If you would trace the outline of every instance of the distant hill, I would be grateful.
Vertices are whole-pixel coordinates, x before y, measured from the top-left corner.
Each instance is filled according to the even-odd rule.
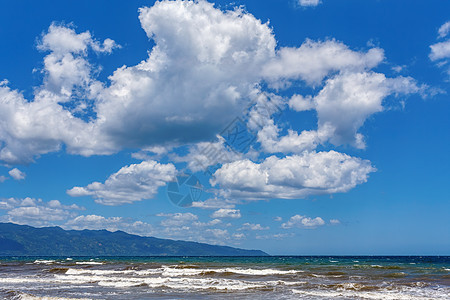
[[[10,223],[0,223],[0,256],[268,256],[265,252],[258,250],[248,250],[224,246],[208,245],[210,244],[156,238],[152,237],[143,237],[126,233],[122,231],[111,232],[104,230],[64,230],[59,227],[38,228]]]

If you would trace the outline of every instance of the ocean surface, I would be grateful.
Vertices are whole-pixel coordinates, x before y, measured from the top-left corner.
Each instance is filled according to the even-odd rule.
[[[33,257],[0,257],[0,299],[7,299],[257,299],[450,299],[450,257],[285,257],[117,257],[112,258],[92,257]]]

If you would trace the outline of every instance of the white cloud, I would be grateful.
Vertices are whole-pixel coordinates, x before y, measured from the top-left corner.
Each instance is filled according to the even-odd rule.
[[[442,42],[434,44],[430,46],[431,50],[431,52],[429,56],[432,61],[440,60],[442,59],[449,58],[450,56],[450,41],[444,41],[446,42]]]
[[[231,209],[221,208],[213,213],[211,216],[213,218],[232,218],[234,219],[241,218],[241,214],[239,209]]]
[[[55,25],[51,25],[48,33],[44,35],[38,49],[51,52],[44,58],[44,67],[42,71],[44,75],[43,85],[35,89],[33,102],[26,100],[20,92],[9,89],[7,80],[0,82],[0,117],[3,121],[0,125],[0,140],[3,144],[0,150],[0,160],[10,163],[28,163],[41,154],[59,150],[62,143],[66,144],[68,153],[79,153],[87,155],[95,153],[100,154],[110,153],[110,143],[102,136],[98,134],[93,122],[86,122],[74,115],[86,116],[86,110],[103,86],[93,78],[95,73],[86,58],[87,49],[91,48],[96,42],[91,38],[88,32],[77,34],[73,29]]]
[[[319,0],[298,0],[299,5],[305,7],[313,7],[318,5],[322,2]]]
[[[0,217],[0,222],[11,222],[19,224],[25,224],[33,226],[45,226],[54,225],[54,223],[66,220],[76,215],[75,211],[84,209],[74,204],[69,206],[61,204],[59,201],[55,200],[45,202],[40,199],[28,198],[20,199],[12,198],[0,200],[0,209],[7,210],[6,214]]]
[[[337,219],[331,219],[330,222],[330,224],[335,225],[339,225],[341,222]]]
[[[248,102],[246,98],[260,78],[261,66],[274,55],[276,42],[268,25],[239,9],[231,11],[223,12],[206,1],[193,2],[187,1],[162,1],[149,8],[141,8],[139,18],[148,37],[153,39],[156,44],[150,53],[148,59],[136,66],[119,68],[110,78],[111,86],[100,96],[105,100],[98,104],[98,113],[104,121],[101,125],[101,130],[110,134],[115,141],[127,146],[138,147],[170,143],[187,143],[211,139],[227,125],[231,119],[240,114],[243,106]],[[148,120],[152,120],[151,124],[141,126]]]
[[[301,153],[305,151],[312,151],[321,143],[325,142],[330,134],[329,132],[330,128],[329,126],[325,126],[316,131],[317,130],[303,130],[300,134],[292,129],[288,129],[287,135],[279,137],[280,129],[271,119],[257,134],[258,141],[261,145],[263,150],[268,153]]]
[[[7,211],[5,215],[0,216],[0,222],[13,222],[13,223],[40,227],[47,226],[60,226],[66,229],[80,230],[85,229],[97,230],[104,229],[111,231],[122,230],[129,233],[144,235],[149,235],[153,234],[151,225],[140,221],[134,221],[118,217],[112,217],[106,218],[102,216],[94,215],[85,215],[77,216],[79,211],[86,209],[75,204],[69,205],[65,205],[57,200],[53,200],[45,202],[40,199],[36,199],[27,197],[23,199],[14,198],[0,199],[0,209]]]
[[[154,161],[145,161],[138,164],[133,164],[123,167],[117,172],[109,176],[105,183],[94,182],[84,187],[74,187],[66,192],[73,197],[86,196],[92,196],[97,203],[108,205],[119,205],[152,198],[157,192],[159,187],[163,186],[169,181],[173,180],[176,170],[174,164],[160,164]]]
[[[307,41],[299,48],[284,48],[280,49],[277,56],[265,68],[267,78],[272,78],[276,85],[282,83],[276,81],[284,78],[288,80],[301,79],[312,85],[317,85],[330,74],[323,87],[316,96],[306,95],[293,95],[288,102],[291,109],[297,111],[316,110],[318,117],[318,130],[305,130],[299,133],[289,128],[286,135],[279,137],[281,130],[271,119],[265,120],[265,125],[258,133],[258,140],[264,151],[271,153],[300,153],[313,150],[320,144],[330,142],[335,145],[350,144],[358,148],[365,148],[364,137],[358,131],[368,117],[383,110],[382,102],[387,96],[414,93],[424,93],[426,86],[419,87],[415,81],[409,77],[386,78],[384,74],[369,71],[384,61],[384,53],[382,49],[373,48],[365,53],[353,51],[342,43],[332,40],[321,42]]]
[[[229,239],[229,234],[227,230],[225,229],[207,229],[206,232],[212,234],[216,240],[223,244],[223,241]]]
[[[217,209],[222,208],[231,209],[235,207],[236,201],[226,200],[228,199],[221,199],[216,197],[214,198],[210,198],[204,201],[193,202],[191,207],[195,207],[205,209]]]
[[[406,65],[402,65],[402,66],[397,65],[390,68],[395,72],[399,73],[403,71],[407,66]]]
[[[258,224],[248,223],[249,222],[242,224],[242,227],[237,230],[249,230],[254,231],[269,230],[269,227],[264,227],[260,225],[262,224]]]
[[[81,215],[83,216],[78,216],[72,220],[71,220],[66,223],[67,225],[71,225],[71,228],[78,230],[85,229],[105,229],[104,225],[106,222],[111,223],[117,223],[121,218],[117,217],[113,217],[106,219],[105,217],[96,215]]]
[[[272,239],[279,240],[284,239],[289,237],[293,237],[296,235],[293,233],[276,233],[278,234],[260,235],[256,235],[256,237],[255,238],[259,240],[274,240]]]
[[[44,59],[44,83],[35,89],[34,98],[29,101],[19,92],[11,89],[5,80],[0,85],[0,160],[9,163],[27,163],[42,154],[58,150],[64,145],[68,153],[85,155],[111,154],[124,148],[139,148],[135,157],[147,158],[150,151],[156,158],[165,155],[177,145],[191,145],[185,157],[171,156],[176,162],[186,162],[193,172],[202,170],[198,164],[211,165],[210,157],[202,152],[205,146],[214,145],[225,155],[216,162],[223,164],[211,182],[223,190],[218,193],[227,199],[300,198],[313,194],[344,192],[367,180],[367,174],[374,171],[369,162],[332,151],[327,154],[311,152],[320,144],[330,143],[337,146],[349,143],[358,148],[365,148],[364,136],[358,131],[368,117],[383,110],[383,99],[390,95],[414,93],[424,91],[409,77],[386,78],[383,74],[370,71],[384,60],[384,51],[379,47],[357,52],[337,40],[315,41],[307,40],[299,47],[282,47],[276,50],[276,40],[270,27],[241,9],[222,11],[206,1],[161,1],[139,11],[141,26],[155,43],[147,58],[137,65],[120,67],[110,76],[108,82],[99,82],[96,77],[100,69],[88,61],[90,52],[109,53],[119,46],[112,40],[96,41],[89,32],[76,33],[72,27],[53,24],[41,38],[37,48],[48,52]],[[160,164],[150,160],[124,167],[104,182],[94,182],[84,187],[75,187],[67,192],[72,196],[91,196],[100,204],[117,205],[152,198],[160,187],[175,176],[176,170],[172,164]],[[282,158],[270,157],[259,165],[225,148],[223,137],[212,143],[203,142],[212,139],[235,117],[243,114],[243,109],[252,103],[247,126],[258,131],[258,141],[267,153],[299,154]],[[286,135],[280,136],[282,131],[273,120],[273,114],[287,105],[294,111],[316,110],[318,118],[317,130],[288,130]],[[266,81],[274,87],[284,87],[301,79],[311,86],[323,88],[315,95],[295,95],[288,101],[279,96],[262,91],[259,84]],[[216,201],[194,202],[194,207],[232,209],[235,203],[220,204]],[[436,46],[432,57],[441,57],[445,51]],[[291,164],[281,170],[272,163]],[[317,5],[319,1],[310,1],[303,4]],[[447,29],[443,28],[438,34],[447,34]]]
[[[249,129],[254,131],[259,129],[263,127],[274,115],[281,115],[285,107],[284,99],[281,97],[272,93],[262,92],[256,89],[253,93],[252,98],[252,106],[248,114],[248,118],[247,125]]]
[[[111,53],[112,49],[120,46],[116,44],[113,40],[107,39],[101,44],[97,41],[93,39],[89,31],[84,32],[78,35],[72,28],[58,25],[54,23],[49,28],[48,33],[43,35],[42,39],[38,45],[38,49],[46,51],[46,50],[50,50],[56,55],[64,55],[68,53],[81,53],[86,54],[89,45],[97,52],[104,52]]]
[[[364,72],[362,73],[344,73],[328,80],[325,86],[314,99],[318,116],[318,131],[329,126],[332,130],[327,130],[330,134],[329,139],[334,145],[351,144],[358,148],[364,148],[365,144],[358,130],[364,123],[367,118],[373,114],[383,110],[382,100],[391,94],[402,94],[417,93],[421,92],[423,88],[417,86],[416,81],[409,77],[386,78],[384,74],[371,72]]]
[[[236,233],[232,235],[233,240],[234,239],[239,239],[237,240],[241,239],[244,239],[246,237],[245,234],[241,233]]]
[[[352,71],[356,72],[370,69],[376,66],[384,60],[384,51],[379,48],[372,48],[365,53],[353,51],[344,44],[334,40],[330,40],[322,42],[316,42],[308,39],[298,48],[291,48],[289,47],[278,49],[277,56],[264,67],[263,73],[267,79],[277,82],[281,79],[291,80],[296,79],[301,79],[312,85],[318,85],[330,72],[345,71]]]
[[[19,219],[23,222],[29,220],[33,220],[33,221],[37,220],[42,221],[40,220],[51,221],[58,221],[66,219],[69,215],[68,212],[62,210],[45,207],[40,207],[37,206],[33,207],[21,207],[15,208],[9,211],[8,214],[13,220]]]
[[[92,230],[101,230],[105,229],[112,232],[120,230],[131,234],[135,234],[143,236],[151,236],[155,234],[154,229],[152,225],[141,221],[128,220],[121,217],[110,217],[106,218],[102,216],[96,215],[82,215],[77,217],[66,222],[63,227],[66,229],[81,230],[87,229]]]
[[[302,228],[314,228],[325,225],[325,222],[321,217],[311,218],[299,215],[293,215],[287,222],[282,224],[281,227],[285,229],[287,229],[295,227]]]
[[[274,221],[279,222],[281,222],[283,220],[282,217],[278,216],[274,218]]]
[[[157,230],[158,236],[166,238],[189,240],[190,241],[205,242],[215,244],[225,244],[225,241],[231,238],[230,234],[226,229],[216,228],[219,227],[225,227],[228,225],[223,223],[220,219],[214,219],[204,222],[200,221],[198,216],[189,212],[187,213],[168,213],[170,214],[163,213],[157,214],[157,216],[166,218],[160,222],[161,228]],[[239,239],[234,237],[233,237],[233,239]]]
[[[61,202],[57,200],[52,200],[48,202],[48,206],[52,208],[68,209],[71,210],[85,210],[85,208],[83,207],[81,207],[75,204],[69,205],[65,205],[61,204]]]
[[[279,158],[275,156],[269,157],[259,164],[246,160],[238,161],[224,165],[214,173],[214,178],[210,180],[212,185],[220,187],[219,193],[223,196],[229,198],[256,200],[260,199],[277,198],[291,199],[302,198],[314,194],[327,194],[347,191],[359,184],[366,182],[368,178],[368,174],[375,171],[370,162],[333,151],[327,152],[306,152],[301,155],[296,155]]]
[[[0,116],[4,121],[0,133],[0,139],[3,143],[0,153],[0,160],[10,163],[28,163],[41,154],[59,150],[62,144],[66,145],[67,152],[87,156],[95,154],[110,154],[126,147],[137,148],[197,142],[212,139],[234,117],[242,113],[241,109],[248,101],[248,96],[260,79],[262,65],[275,54],[276,42],[269,26],[240,9],[224,12],[205,1],[162,1],[149,8],[141,8],[139,15],[142,27],[156,44],[149,52],[149,57],[136,66],[124,66],[116,70],[109,78],[110,84],[102,83],[94,79],[99,70],[88,62],[89,50],[108,53],[117,45],[109,38],[101,43],[93,39],[89,32],[77,33],[70,27],[52,24],[47,33],[43,35],[38,49],[51,52],[44,58],[44,84],[38,88],[32,101],[26,101],[19,92],[9,89],[4,81],[0,89]]]
[[[25,179],[26,175],[25,173],[16,168],[12,169],[8,172],[11,177],[16,180],[21,180]]]
[[[375,47],[365,52],[354,51],[344,44],[335,40],[319,41],[306,40],[300,47],[282,47],[276,52],[276,40],[270,27],[241,9],[222,11],[206,1],[158,1],[153,6],[140,9],[139,16],[142,28],[155,43],[147,58],[137,65],[120,67],[110,76],[108,82],[100,82],[95,78],[100,69],[88,61],[90,52],[109,53],[119,46],[112,40],[97,41],[89,32],[76,33],[72,27],[53,24],[41,38],[37,48],[48,53],[44,59],[44,83],[35,89],[34,99],[26,100],[20,92],[8,88],[6,80],[0,84],[0,125],[0,160],[9,163],[28,163],[40,155],[61,149],[63,143],[68,153],[88,156],[96,154],[111,154],[125,148],[137,148],[144,151],[134,155],[144,158],[146,149],[170,149],[174,146],[194,144],[190,152],[184,159],[192,170],[199,170],[194,161],[205,162],[208,158],[197,151],[204,141],[212,139],[253,100],[266,97],[265,103],[282,103],[281,97],[266,94],[257,87],[265,80],[274,85],[282,86],[296,80],[303,80],[314,86],[319,86],[324,78],[330,78],[324,89],[315,97],[293,97],[289,103],[291,108],[297,110],[314,109],[321,110],[320,101],[327,93],[339,96],[338,88],[329,86],[348,80],[341,94],[346,99],[347,88],[359,91],[373,87],[365,80],[360,88],[351,87],[352,73],[365,74],[384,60],[384,51]],[[364,147],[363,137],[357,132],[358,126],[372,111],[362,111],[350,121],[331,124],[334,120],[322,119],[317,131],[296,133],[293,129],[286,137],[278,137],[278,126],[265,128],[267,136],[259,141],[267,151],[300,153],[299,150],[313,150],[321,141],[322,128],[331,128],[329,135],[336,134],[336,138],[328,137],[332,143],[350,142],[359,147]],[[248,125],[253,128],[270,120],[270,114],[264,117],[252,108]],[[239,158],[235,155],[221,160],[221,163],[231,162]],[[319,2],[310,0],[303,4],[315,5]],[[352,105],[342,109],[358,109]],[[97,188],[92,186],[91,194]]]
[[[445,67],[448,74],[450,74],[450,69],[449,65],[450,61],[450,39],[444,40],[446,41],[436,43],[430,46],[431,51],[429,55],[430,60],[436,62],[439,67]],[[450,31],[450,20],[441,26],[438,31],[438,37],[443,38],[447,37],[447,36]]]
[[[221,164],[234,161],[242,158],[243,154],[233,151],[226,146],[224,137],[217,136],[217,142],[201,142],[190,146],[188,150],[188,154],[183,156],[171,155],[171,159],[176,162],[187,162],[187,167],[193,172],[197,172],[201,171],[206,172],[210,166],[214,166],[217,164]]]
[[[319,144],[323,144],[329,141],[336,146],[347,144],[362,149],[366,146],[363,135],[358,131],[369,117],[384,110],[383,101],[387,96],[416,93],[424,93],[425,87],[419,87],[414,79],[407,77],[386,78],[384,74],[372,72],[344,72],[328,79],[320,92],[314,97],[293,96],[289,103],[291,109],[302,111],[314,107],[318,117],[318,130],[303,131],[299,134],[293,130],[289,130],[287,135],[279,137],[280,129],[271,121],[267,122],[266,126],[258,132],[258,140],[265,151],[271,153],[300,153],[306,150],[310,151],[315,149]]]
[[[1,183],[7,180],[8,178],[8,177],[1,175],[0,178],[0,183]]]
[[[305,96],[299,95],[295,94],[297,95],[292,96],[289,101],[289,106],[292,110],[300,112],[301,111],[306,111],[314,109],[315,107],[314,101],[310,95]]]
[[[93,68],[86,59],[88,49],[90,48],[96,52],[100,53],[102,52],[111,53],[112,49],[119,47],[112,39],[106,39],[102,45],[97,41],[93,39],[89,31],[78,34],[72,28],[54,24],[49,27],[48,33],[44,34],[37,48],[40,50],[51,52],[44,59],[44,66],[43,73],[46,75],[43,88],[56,94],[70,98],[73,94],[80,91],[80,89],[75,91],[75,87],[80,87],[87,92],[91,89],[95,89],[95,86],[100,84],[93,79],[92,69]],[[89,93],[84,94],[89,97]]]
[[[443,38],[447,36],[449,34],[450,30],[450,21],[449,21],[445,23],[439,28],[438,32],[439,38]]]
[[[169,217],[163,221],[162,220],[161,225],[165,227],[177,227],[185,225],[191,225],[193,222],[198,220],[198,216],[194,214],[190,213],[177,213],[173,214],[169,214],[167,215],[161,214],[157,216],[164,216]]]
[[[218,219],[214,219],[208,222],[195,222],[194,221],[193,226],[202,227],[214,226],[218,225],[222,223],[222,221]]]
[[[195,241],[210,242],[216,244],[224,244],[222,238],[226,235],[228,239],[228,231],[215,228],[209,228],[223,223],[216,219],[205,222],[199,222],[197,215],[190,213],[161,213],[156,215],[165,219],[158,224],[151,224],[121,217],[105,217],[97,215],[85,215],[79,216],[66,222],[64,226],[67,229],[77,229],[75,230],[88,229],[94,230],[105,229],[111,231],[115,231],[120,230],[128,233],[146,236],[157,236],[161,238],[171,238]]]
[[[157,160],[159,159],[170,152],[173,148],[174,147],[154,146],[152,147],[146,147],[137,152],[131,154],[132,157],[139,160]]]

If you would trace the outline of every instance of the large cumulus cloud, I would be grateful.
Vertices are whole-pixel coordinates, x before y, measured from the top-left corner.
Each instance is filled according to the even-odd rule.
[[[349,145],[362,149],[367,145],[359,130],[370,116],[384,110],[384,101],[388,96],[423,92],[423,88],[411,77],[390,77],[375,70],[385,59],[383,50],[378,47],[357,51],[334,39],[319,41],[306,40],[298,47],[279,47],[271,27],[240,8],[224,11],[205,1],[158,1],[152,6],[139,9],[139,17],[142,27],[154,44],[146,58],[137,65],[119,67],[103,83],[96,78],[101,67],[90,61],[91,54],[108,55],[121,46],[111,39],[96,40],[89,31],[78,33],[72,27],[54,23],[41,37],[37,48],[45,53],[43,68],[44,79],[41,86],[35,88],[33,99],[26,99],[5,80],[0,83],[0,161],[10,164],[29,163],[40,155],[64,148],[68,153],[88,156],[98,154],[108,155],[127,148],[139,149],[141,154],[147,149],[170,149],[173,160],[186,163],[193,172],[197,171],[194,161],[206,161],[201,151],[207,141],[217,139],[215,145],[225,149],[223,137],[217,136],[234,117],[245,115],[248,128],[256,132],[262,155],[234,154],[217,162],[222,165],[211,182],[219,190],[218,194],[228,199],[300,198],[310,194],[344,192],[367,180],[368,174],[376,169],[368,161],[333,151],[315,152],[319,145],[332,146]],[[113,205],[132,202],[153,197],[162,185],[176,174],[175,166],[148,160],[122,168],[103,183],[95,182],[85,187],[75,187],[68,192],[73,196],[92,196],[99,203]],[[310,110],[317,112],[317,129],[302,131],[292,127],[284,132],[271,113],[262,116],[257,110],[268,104],[295,112]],[[309,95],[279,93],[285,88],[294,86],[300,81],[312,91]],[[187,145],[189,154],[180,158],[176,147]],[[432,60],[444,57],[433,48]],[[444,27],[442,34],[448,34]]]

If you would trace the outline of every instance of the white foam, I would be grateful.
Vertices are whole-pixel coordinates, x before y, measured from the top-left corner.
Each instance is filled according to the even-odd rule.
[[[100,286],[123,288],[143,285],[147,285],[151,288],[167,288],[181,290],[197,289],[198,290],[212,289],[219,290],[241,290],[263,288],[279,286],[290,286],[307,284],[303,281],[299,282],[292,282],[279,280],[275,281],[251,281],[223,278],[201,278],[176,276],[172,277],[165,276],[161,274],[157,277],[126,277],[119,273],[115,275],[109,274],[99,275],[101,270],[97,270],[97,274],[84,274],[75,269],[70,269],[77,271],[72,271],[65,275],[55,275],[54,282],[69,284],[97,284]],[[133,270],[126,270],[129,272]]]
[[[337,298],[366,299],[393,300],[420,300],[443,299],[448,299],[448,291],[443,290],[423,289],[416,289],[404,287],[396,290],[365,291],[365,292],[357,290],[321,290],[317,291],[305,290],[292,289],[293,294],[301,294],[305,296],[310,296],[328,299]]]
[[[0,283],[7,284],[13,284],[40,283],[49,283],[49,279],[47,278],[39,278],[34,276],[32,277],[12,277],[0,278]],[[51,278],[50,281],[52,280]]]
[[[56,261],[54,260],[36,260],[35,259],[34,264],[52,264]]]
[[[100,286],[104,286],[120,288],[143,285],[147,285],[152,288],[164,287],[174,289],[180,289],[184,290],[191,289],[197,289],[202,290],[206,289],[227,290],[241,290],[267,287],[267,282],[254,282],[229,279],[203,278],[182,278],[156,277],[152,278],[146,277],[141,278],[131,277],[102,276],[94,275],[89,276],[83,275],[57,275],[54,281],[59,283],[76,284],[96,283]]]
[[[266,269],[254,269],[246,268],[248,269],[236,268],[232,268],[210,269],[206,269],[184,268],[182,269],[170,267],[164,267],[162,275],[165,276],[189,276],[198,275],[209,272],[224,273],[231,273],[243,275],[253,275],[258,276],[275,275],[294,274],[304,272],[300,270],[288,270]]]
[[[70,298],[54,297],[44,296],[42,297],[23,293],[17,296],[20,297],[17,299],[24,300],[76,300],[88,300],[90,299],[84,298]]]
[[[300,285],[304,285],[308,283],[309,282],[303,281],[296,281],[290,282],[279,280],[275,281],[266,281],[267,284],[271,286],[278,286],[282,285],[289,286]]]
[[[161,276],[170,277],[193,276],[203,274],[201,273],[210,272],[214,272],[214,270],[210,269],[195,269],[187,268],[181,269],[166,267],[167,268],[162,268],[161,272]]]
[[[232,268],[210,269],[182,268],[172,267],[162,267],[162,268],[142,270],[109,270],[87,269],[75,269],[71,268],[67,270],[66,275],[88,274],[97,275],[134,274],[140,276],[156,274],[166,277],[196,276],[211,272],[220,273],[232,273],[242,275],[264,276],[269,275],[281,275],[294,274],[304,272],[300,270],[287,270],[265,269],[248,269]]]
[[[311,273],[310,276],[318,278],[325,278],[328,276],[316,274]]]
[[[262,275],[260,276],[269,275],[277,275],[294,274],[302,272],[304,271],[299,270],[286,270],[266,269],[242,269],[232,268],[228,268],[223,272],[229,272],[238,274],[249,275]]]
[[[76,262],[76,264],[81,265],[101,265],[105,264],[102,262],[98,262],[91,261],[87,262]]]
[[[252,275],[255,273],[264,275],[282,272],[282,273],[295,270],[225,268],[219,269],[197,269],[191,268],[183,269],[171,267],[162,267],[162,268],[143,270],[120,270],[82,269],[72,268],[67,270],[65,274],[55,274],[50,277],[35,277],[37,276],[0,278],[0,283],[8,283],[19,286],[25,286],[29,284],[34,286],[43,285],[51,287],[74,286],[86,288],[98,286],[122,289],[143,286],[147,289],[161,288],[166,289],[173,289],[177,291],[202,291],[206,290],[227,291],[242,291],[263,288],[289,290],[298,297],[305,297],[333,299],[332,298],[406,300],[447,299],[450,289],[446,287],[438,288],[429,288],[419,282],[414,286],[393,286],[387,282],[382,284],[378,290],[370,291],[364,290],[365,286],[357,282],[344,282],[335,286],[335,288],[329,288],[318,290],[311,290],[307,281],[291,281],[294,277],[290,277],[285,280],[277,280],[267,281],[257,277],[252,280],[244,280],[240,278],[224,278],[219,276],[209,277],[203,274],[199,277],[188,275],[181,276],[174,271],[186,272],[185,274],[199,273],[211,270],[215,272],[239,272]],[[26,300],[46,299],[53,300],[65,298],[42,298],[31,296],[35,298],[18,298]],[[308,290],[301,290],[305,284]],[[317,287],[325,287],[323,284]]]
[[[121,275],[119,274],[128,275],[133,275],[134,274],[139,276],[143,276],[157,274],[161,274],[163,270],[159,269],[137,270],[109,270],[87,269],[79,269],[69,268],[65,273],[65,274],[70,275],[93,274],[91,275]]]
[[[185,290],[194,289],[203,290],[207,289],[224,290],[245,290],[250,289],[263,288],[267,287],[267,282],[253,282],[237,280],[229,279],[217,279],[207,278],[203,279],[193,278],[159,278],[156,280],[164,280],[163,284],[159,283],[155,283],[155,279],[147,280],[146,279],[146,283],[151,287],[168,287],[174,289],[180,289]]]
[[[259,281],[255,282],[232,279],[216,278],[197,278],[190,276],[193,274],[199,274],[211,269],[184,269],[162,268],[158,269],[154,269],[138,271],[134,270],[98,270],[70,269],[63,275],[59,274],[55,276],[55,281],[60,283],[83,284],[90,284],[95,283],[102,286],[122,288],[143,285],[147,285],[152,288],[165,287],[175,289],[186,289],[190,288],[195,289],[240,290],[255,288],[261,288],[271,286],[285,286],[302,285],[307,282],[292,282],[279,280],[275,281]],[[179,273],[175,272],[167,272],[167,269],[171,271],[180,271]],[[218,269],[223,272],[228,269]],[[246,273],[249,269],[244,269]]]
[[[124,288],[138,286],[144,284],[144,283],[129,282],[123,281],[102,281],[98,282],[99,287],[100,286],[111,287],[120,288]]]

